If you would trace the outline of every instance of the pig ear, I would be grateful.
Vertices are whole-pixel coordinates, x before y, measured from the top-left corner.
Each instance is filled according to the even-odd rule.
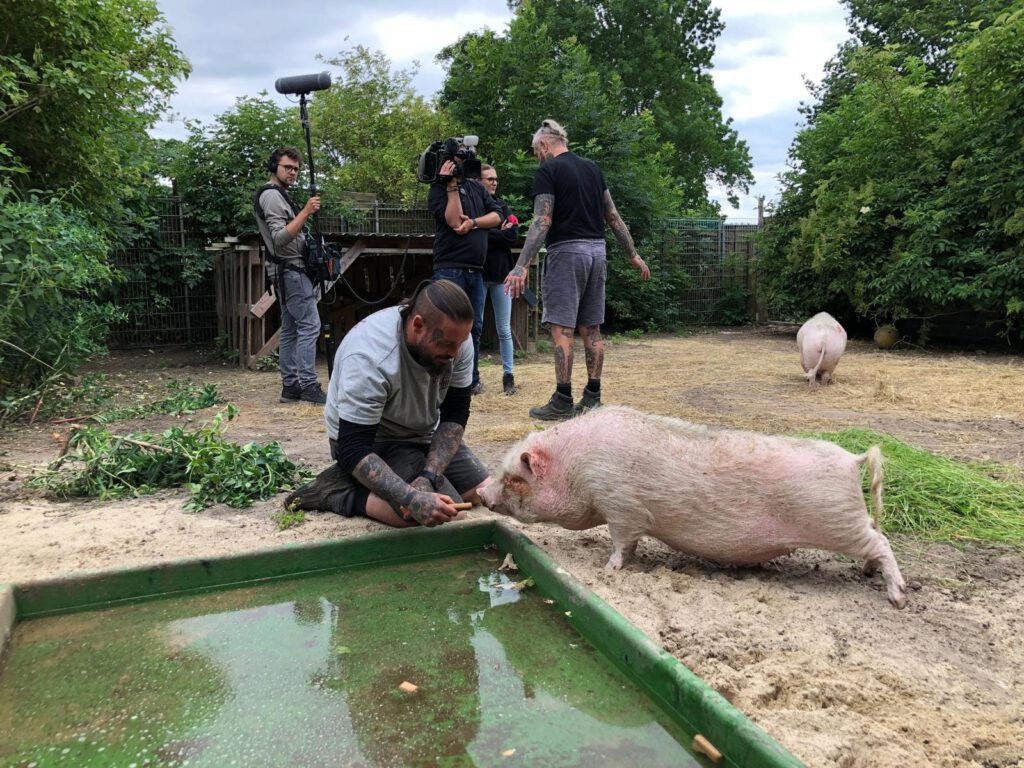
[[[543,479],[549,467],[549,457],[546,453],[535,447],[525,451],[521,455],[521,460],[525,466],[527,471],[531,473],[538,480]]]

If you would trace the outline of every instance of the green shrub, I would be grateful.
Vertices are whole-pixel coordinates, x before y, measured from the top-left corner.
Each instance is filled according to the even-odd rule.
[[[115,306],[98,298],[114,279],[107,262],[108,242],[83,214],[58,199],[29,196],[21,200],[11,189],[0,186],[0,377],[0,423],[29,412],[59,383],[68,381],[85,357],[103,350],[108,327],[123,316]]]

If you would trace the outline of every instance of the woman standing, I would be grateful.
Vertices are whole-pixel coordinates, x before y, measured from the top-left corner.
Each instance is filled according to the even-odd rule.
[[[511,316],[512,298],[505,293],[504,280],[514,265],[511,248],[518,240],[518,221],[505,202],[497,196],[498,177],[495,168],[484,163],[481,168],[481,182],[501,208],[502,224],[499,228],[488,229],[488,249],[483,271],[483,278],[493,311],[503,369],[503,391],[505,395],[514,395],[518,390],[514,381],[513,369],[514,349],[511,328]]]

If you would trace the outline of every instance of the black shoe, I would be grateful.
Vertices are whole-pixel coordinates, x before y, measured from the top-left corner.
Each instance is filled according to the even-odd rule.
[[[560,420],[572,418],[575,414],[575,411],[572,398],[564,395],[556,391],[551,397],[548,403],[542,406],[534,407],[530,408],[529,415],[533,418],[544,420]]]
[[[304,388],[301,391],[300,401],[315,404],[326,404],[326,396],[319,383],[315,383]]]
[[[345,490],[348,486],[343,479],[340,467],[334,462],[309,483],[298,488],[287,496],[284,503],[286,509],[334,511],[330,503],[331,495],[340,491]]]
[[[478,381],[476,384],[472,385],[470,391],[472,396],[480,395],[484,393],[485,389],[482,381]]]
[[[601,407],[601,397],[600,392],[595,393],[585,387],[582,394],[581,399],[575,406],[576,415],[580,415],[590,410]]]
[[[508,396],[514,395],[518,392],[518,388],[515,384],[514,379],[514,375],[510,373],[505,373],[503,376],[503,393]]]
[[[301,388],[297,385],[284,385],[281,392],[280,401],[282,403],[292,403],[299,402],[301,398],[302,392]]]

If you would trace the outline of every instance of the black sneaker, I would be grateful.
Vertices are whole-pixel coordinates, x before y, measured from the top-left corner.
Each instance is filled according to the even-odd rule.
[[[534,407],[530,408],[529,415],[533,418],[543,420],[562,420],[571,418],[575,415],[575,411],[572,398],[564,395],[556,391],[551,397],[548,403],[542,406]]]
[[[514,379],[514,375],[510,373],[505,373],[503,376],[503,394],[509,396],[514,395],[518,392],[518,388],[515,384]]]
[[[330,503],[330,496],[349,487],[343,480],[340,466],[335,462],[310,482],[295,490],[286,497],[284,504],[286,509],[334,511]]]
[[[481,380],[472,386],[470,391],[472,396],[475,396],[483,394],[485,390],[485,388]]]
[[[280,401],[282,403],[295,403],[300,401],[302,393],[301,388],[297,385],[284,385],[281,392]]]
[[[326,404],[326,396],[319,383],[315,383],[304,388],[301,391],[300,401],[315,404]]]
[[[590,410],[601,407],[601,397],[600,392],[595,393],[585,387],[580,400],[575,407],[576,414],[580,415]]]

